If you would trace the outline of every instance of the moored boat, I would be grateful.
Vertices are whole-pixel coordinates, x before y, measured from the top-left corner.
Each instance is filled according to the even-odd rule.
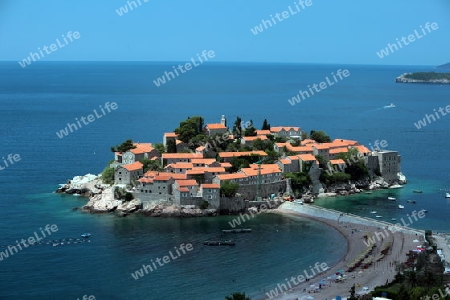
[[[447,192],[445,195],[445,198],[450,198],[450,193]]]
[[[423,191],[421,190],[415,189],[414,188],[413,193],[423,193]]]
[[[388,197],[388,200],[392,200],[392,201],[397,199],[393,197]]]
[[[400,209],[403,209],[405,207],[402,205],[398,205],[399,210]]]
[[[80,235],[82,236],[80,237],[87,238],[88,238],[92,235],[89,233],[84,233]]]

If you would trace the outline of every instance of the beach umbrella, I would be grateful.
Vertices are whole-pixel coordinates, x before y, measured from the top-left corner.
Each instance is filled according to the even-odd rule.
[[[311,296],[308,296],[307,299],[309,300],[313,300],[315,298]]]

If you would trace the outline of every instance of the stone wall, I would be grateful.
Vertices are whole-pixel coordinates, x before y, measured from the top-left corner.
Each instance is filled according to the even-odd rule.
[[[261,195],[259,195],[263,198],[270,198],[271,195],[274,194],[278,195],[279,192],[285,192],[287,188],[287,185],[285,180],[277,181],[279,182],[261,184]],[[240,185],[237,193],[241,194],[246,200],[253,200],[256,198],[257,190],[257,184],[248,184],[246,185]]]

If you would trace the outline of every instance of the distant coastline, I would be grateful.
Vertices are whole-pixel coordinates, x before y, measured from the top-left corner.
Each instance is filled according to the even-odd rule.
[[[450,84],[450,72],[446,73],[430,72],[416,72],[414,73],[405,73],[396,78],[395,81],[397,83],[418,83],[439,84]],[[448,64],[449,69],[450,68],[450,64]]]

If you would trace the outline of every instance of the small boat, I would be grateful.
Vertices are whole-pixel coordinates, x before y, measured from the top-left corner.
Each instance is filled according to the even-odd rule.
[[[204,241],[204,243],[202,244],[209,246],[233,246],[235,245],[235,241],[233,240],[222,240],[220,241]]]
[[[371,211],[372,214],[376,214],[378,212],[376,211]]]
[[[395,218],[390,219],[393,221],[394,221],[398,220]]]
[[[407,203],[411,203],[415,204],[417,202],[414,200],[407,200]]]
[[[399,210],[400,209],[404,209],[404,206],[402,205],[398,205]]]
[[[424,210],[426,209],[422,210],[423,211],[425,212],[423,213],[428,213],[428,210]]]
[[[395,104],[391,103],[390,105],[384,106],[384,108],[392,108],[396,107]]]
[[[75,196],[81,196],[81,195],[77,193],[75,193],[71,195]]]
[[[397,199],[393,197],[392,197],[388,197],[388,200],[392,200],[393,201]]]
[[[450,193],[447,192],[445,195],[445,198],[450,198]]]
[[[60,246],[62,244],[58,243],[53,243],[53,247]]]
[[[80,235],[82,236],[80,237],[84,238],[88,238],[92,235],[89,233],[84,233]]]
[[[413,193],[423,193],[423,191],[421,190],[415,189],[414,188]]]
[[[252,229],[250,228],[244,228],[242,229],[234,229],[226,230],[222,230],[223,233],[245,233],[252,232]]]
[[[382,216],[378,215],[377,214],[376,218],[382,218]]]

